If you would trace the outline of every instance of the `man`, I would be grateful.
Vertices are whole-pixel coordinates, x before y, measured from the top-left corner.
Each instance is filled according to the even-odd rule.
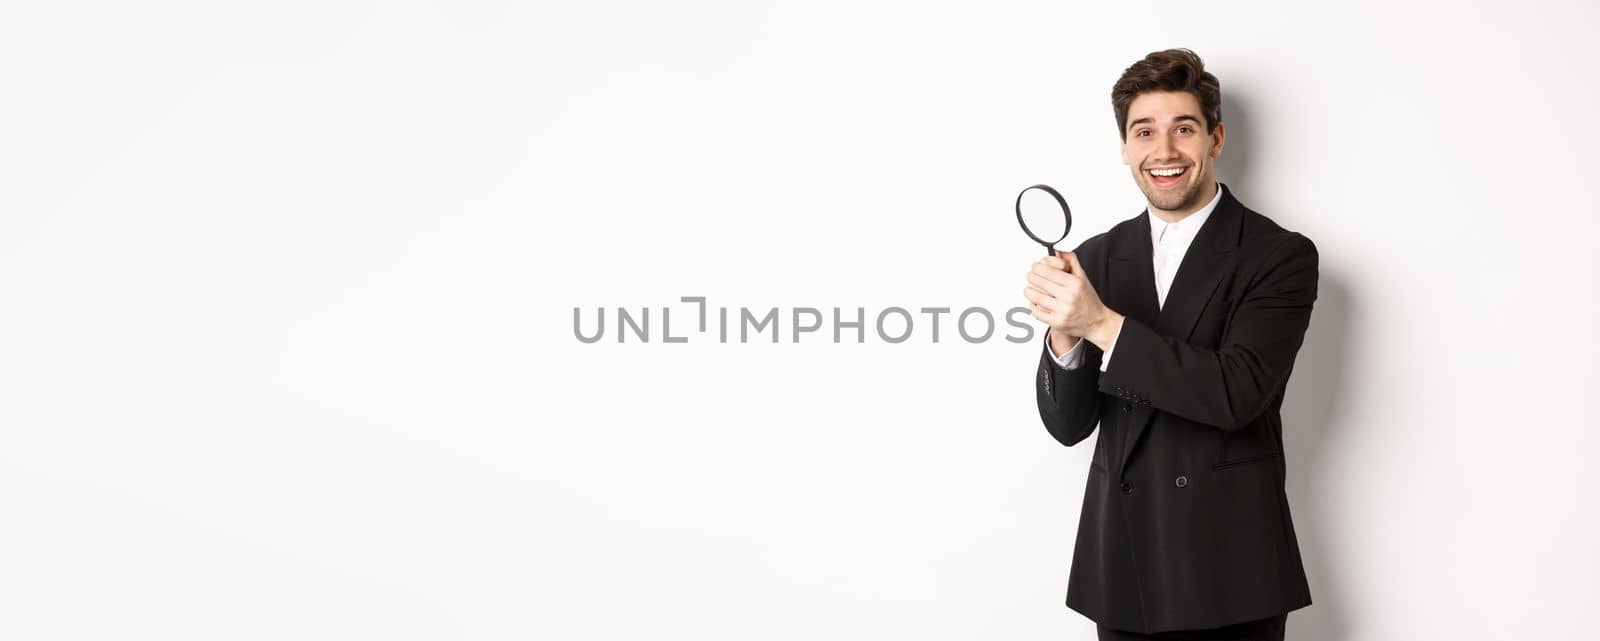
[[[1312,241],[1243,206],[1215,177],[1214,161],[1225,146],[1219,83],[1191,50],[1155,51],[1126,70],[1111,92],[1125,161],[1148,201],[1148,210],[1031,267],[1024,292],[1035,317],[1050,326],[1035,382],[1040,416],[1050,434],[1067,447],[1086,439],[1098,426],[1066,595],[1066,605],[1097,622],[1100,639],[1283,639],[1287,613],[1311,603],[1284,487],[1285,474],[1280,409],[1292,367],[1310,319],[1317,291],[1318,257]]]

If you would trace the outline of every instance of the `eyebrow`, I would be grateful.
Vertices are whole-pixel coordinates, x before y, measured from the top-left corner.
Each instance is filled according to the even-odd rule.
[[[1174,118],[1174,123],[1182,121],[1190,121],[1196,124],[1202,124],[1198,117],[1190,114],[1182,114]],[[1130,130],[1139,124],[1154,123],[1153,117],[1144,117],[1133,121],[1128,126]]]

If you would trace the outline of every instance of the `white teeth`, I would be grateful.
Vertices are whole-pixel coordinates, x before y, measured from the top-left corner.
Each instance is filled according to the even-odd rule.
[[[1156,176],[1167,177],[1179,175],[1186,169],[1184,168],[1175,168],[1173,169],[1161,169],[1151,170],[1150,173]]]

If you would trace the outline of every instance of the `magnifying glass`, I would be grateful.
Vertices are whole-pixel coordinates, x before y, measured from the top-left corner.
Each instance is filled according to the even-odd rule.
[[[1071,214],[1070,209],[1061,194],[1053,188],[1044,184],[1037,184],[1026,188],[1020,192],[1015,206],[1018,223],[1030,238],[1044,246],[1048,256],[1054,256],[1054,245],[1065,239],[1071,227]]]

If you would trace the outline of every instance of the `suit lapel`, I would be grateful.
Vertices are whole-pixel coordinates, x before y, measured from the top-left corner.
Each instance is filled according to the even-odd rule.
[[[1223,185],[1223,194],[1212,214],[1198,231],[1178,268],[1164,305],[1160,310],[1156,327],[1160,334],[1188,341],[1201,313],[1225,275],[1231,271],[1236,258],[1233,254],[1238,244],[1242,216],[1241,207]],[[1145,246],[1149,246],[1148,231],[1145,238]]]
[[[1154,281],[1148,210],[1140,215],[1138,224],[1126,226],[1125,232],[1116,236],[1111,250],[1110,285],[1117,293],[1108,304],[1121,313],[1153,327],[1159,335],[1187,342],[1201,314],[1225,277],[1234,270],[1238,257],[1235,251],[1238,245],[1243,216],[1242,207],[1225,185],[1221,185],[1222,194],[1215,209],[1196,234],[1178,267],[1164,305],[1159,304]],[[1149,406],[1135,405],[1129,417],[1121,449],[1120,474],[1146,431],[1155,410]]]

